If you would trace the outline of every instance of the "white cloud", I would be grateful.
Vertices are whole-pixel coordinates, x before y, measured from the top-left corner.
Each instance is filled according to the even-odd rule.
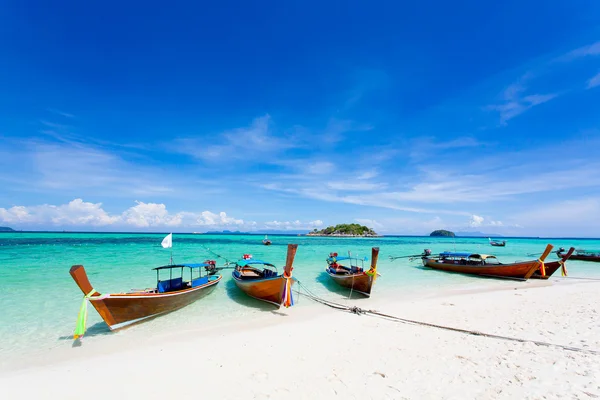
[[[537,235],[548,237],[563,237],[567,236],[586,237],[600,237],[600,225],[595,221],[600,221],[600,197],[588,197],[554,202],[550,204],[539,205],[529,210],[515,214],[510,219],[511,223],[524,229],[531,234],[538,231]]]
[[[327,185],[328,188],[333,190],[348,191],[366,191],[383,189],[387,185],[380,183],[372,183],[363,181],[353,182],[339,181],[334,182],[328,182]]]
[[[496,111],[500,114],[500,120],[501,124],[506,124],[508,120],[513,118],[538,105],[545,103],[557,97],[558,93],[536,94],[523,95],[527,91],[527,87],[523,83],[530,78],[530,74],[526,74],[518,81],[510,85],[503,91],[503,102],[485,107],[489,110]]]
[[[150,203],[141,202],[136,200],[136,205],[123,212],[122,217],[123,222],[128,225],[138,227],[175,226],[180,226],[182,222],[182,214],[170,215],[164,204]]]
[[[314,174],[318,175],[325,174],[330,174],[335,169],[335,165],[333,163],[324,161],[318,161],[320,162],[316,162],[309,164],[306,168],[306,172],[310,174]]]
[[[470,220],[469,222],[469,226],[473,227],[477,227],[481,226],[484,220],[484,218],[480,216],[476,215],[472,215]]]
[[[110,216],[107,212],[102,209],[102,203],[95,203],[85,202],[81,199],[75,199],[67,204],[58,206],[46,204],[32,207],[16,206],[9,209],[0,208],[0,220],[7,223],[50,223],[54,225],[83,225],[100,226],[111,225],[119,220],[119,216]]]
[[[593,88],[600,85],[600,73],[599,73],[596,75],[588,81],[587,89]]]
[[[298,147],[297,142],[273,133],[271,127],[272,123],[271,118],[268,114],[254,119],[250,126],[226,131],[215,136],[216,140],[192,137],[176,139],[169,147],[176,152],[187,154],[202,160],[212,162],[225,158],[238,160],[242,159],[248,163],[252,163],[268,161],[269,157],[273,157],[285,150]]]
[[[81,199],[75,199],[71,202],[59,206],[46,204],[35,206],[15,206],[8,209],[0,207],[0,222],[19,225],[45,225],[60,227],[72,226],[81,227],[89,226],[96,227],[108,226],[140,228],[177,227],[195,227],[199,226],[220,227],[245,225],[243,220],[228,216],[225,212],[215,213],[209,211],[197,212],[186,212],[170,213],[164,204],[136,201],[136,205],[129,208],[120,214],[111,215],[102,208],[102,203],[94,203],[86,202]],[[248,222],[248,226],[254,226],[256,222]]]
[[[600,55],[600,41],[592,44],[581,47],[571,51],[564,55],[558,58],[556,61],[561,61],[565,62],[572,61],[578,58],[590,56]]]

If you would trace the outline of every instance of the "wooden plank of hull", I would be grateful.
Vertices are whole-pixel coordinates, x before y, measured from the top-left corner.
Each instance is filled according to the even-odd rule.
[[[528,279],[535,271],[535,269],[539,267],[539,263],[536,261],[532,261],[521,263],[490,266],[474,266],[455,264],[441,263],[433,259],[425,258],[423,262],[425,266],[430,268],[449,272],[453,272],[476,275],[482,275]]]
[[[285,280],[282,276],[272,278],[248,280],[242,280],[233,275],[236,286],[249,296],[275,305],[279,307],[282,302],[283,292]],[[294,282],[292,278],[292,286]]]
[[[373,283],[373,278],[369,276],[362,273],[358,274],[344,275],[340,275],[334,274],[327,270],[326,269],[327,274],[338,284],[343,287],[351,289],[364,295],[370,297],[371,290]]]
[[[120,329],[179,309],[184,307],[206,296],[211,293],[222,278],[222,275],[204,285],[189,289],[174,292],[145,294],[146,293],[124,294],[111,294],[108,298],[98,299],[90,298],[90,302],[102,317],[112,330]]]

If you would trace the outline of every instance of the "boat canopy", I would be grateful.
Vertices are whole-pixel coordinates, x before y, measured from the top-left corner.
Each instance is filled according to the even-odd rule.
[[[186,267],[192,269],[206,267],[212,266],[210,264],[206,263],[194,263],[192,264],[183,264],[169,265],[153,268],[153,270],[160,270],[167,269],[182,268]]]
[[[444,252],[439,254],[440,257],[449,258],[453,257],[466,258],[475,258],[484,260],[490,258],[496,258],[495,256],[491,255],[472,253],[468,253],[448,252]]]
[[[236,263],[238,266],[242,267],[248,265],[256,264],[260,264],[270,266],[275,267],[273,264],[259,260],[255,259],[248,259],[246,260],[241,260]]]

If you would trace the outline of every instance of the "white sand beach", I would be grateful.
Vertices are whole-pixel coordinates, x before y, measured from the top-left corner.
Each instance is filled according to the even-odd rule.
[[[2,399],[144,398],[295,399],[335,398],[370,399],[530,399],[553,398],[592,399],[600,397],[600,355],[464,334],[428,327],[395,322],[377,317],[351,314],[320,306],[288,309],[262,315],[253,322],[194,328],[149,338],[125,331],[109,343],[84,344],[67,352],[50,352],[47,357],[24,363],[0,374]],[[405,318],[467,329],[600,351],[600,281],[558,280],[547,282],[516,283],[507,289],[489,292],[450,294],[417,302],[374,299],[345,303]]]

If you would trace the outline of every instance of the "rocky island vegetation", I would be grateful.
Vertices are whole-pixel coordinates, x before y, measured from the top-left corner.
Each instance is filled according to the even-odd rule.
[[[353,223],[355,224],[339,224],[335,226],[330,226],[324,229],[319,230],[315,229],[307,234],[309,236],[337,236],[360,237],[373,237],[380,236],[374,231],[369,227]]]
[[[455,237],[455,233],[447,230],[435,230],[428,236],[433,237]]]
[[[8,227],[1,227],[0,225],[0,232],[14,232],[14,230],[12,228]]]

